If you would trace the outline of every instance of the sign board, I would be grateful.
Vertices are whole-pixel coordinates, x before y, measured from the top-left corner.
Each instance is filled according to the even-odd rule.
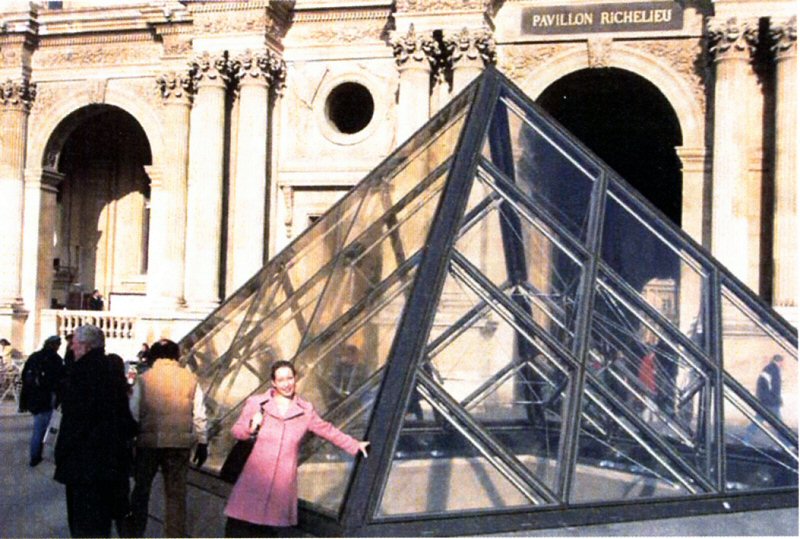
[[[683,9],[678,1],[656,1],[654,2],[633,2],[598,4],[574,4],[524,8],[522,12],[522,34],[533,35],[545,35],[587,33],[639,31],[657,31],[681,29],[683,25]]]

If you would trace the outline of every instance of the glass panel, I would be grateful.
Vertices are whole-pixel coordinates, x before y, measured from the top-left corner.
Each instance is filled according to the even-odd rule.
[[[675,244],[666,239],[663,224],[657,227],[647,222],[635,212],[632,198],[612,189],[607,197],[601,254],[602,260],[607,264],[629,285],[668,320],[680,328],[684,334],[696,340],[699,344],[703,342],[695,333],[704,326],[700,318],[708,283],[707,273],[692,259]]]
[[[797,351],[774,331],[770,330],[767,321],[763,320],[737,298],[730,289],[723,287],[722,308],[723,342],[723,363],[725,371],[754,396],[778,418],[796,433],[798,432],[798,368]]]
[[[587,379],[587,390],[584,395],[577,455],[577,461],[570,502],[574,503],[639,499],[685,495],[690,493],[685,481],[680,481],[678,473],[665,457],[648,445],[639,428],[625,419],[615,406],[601,396]]]
[[[713,463],[709,443],[712,425],[710,409],[713,393],[714,371],[699,358],[694,357],[683,347],[670,341],[663,327],[651,320],[604,286],[598,286],[592,323],[589,358],[587,362],[587,370],[609,390],[619,401],[653,429],[689,464],[712,482]]]
[[[493,122],[501,122],[504,115],[508,120],[508,135],[513,159],[514,171],[503,170],[503,165],[496,160],[497,156],[492,155],[493,164],[506,174],[513,174],[513,180],[517,187],[555,218],[572,234],[579,240],[586,240],[586,229],[591,193],[596,179],[600,173],[600,168],[581,153],[559,133],[540,118],[526,114],[509,100],[501,99],[494,114]],[[500,124],[489,133],[501,132]]]
[[[206,372],[216,360],[226,352],[237,334],[258,290],[251,287],[249,290],[243,288],[234,296],[216,310],[180,342],[187,364],[197,372]]]
[[[406,420],[401,430],[385,488],[377,512],[377,516],[390,516],[414,514],[438,514],[458,511],[505,508],[529,505],[533,503],[509,478],[498,470],[484,448],[466,430],[447,414],[435,411],[429,400],[420,393],[415,393],[410,400],[407,418],[416,414],[412,407],[417,407],[424,416],[436,418],[423,427]]]
[[[446,176],[443,172],[436,178],[431,178],[422,185],[420,190],[415,190],[380,218],[365,210],[360,213],[358,221],[367,218],[370,226],[358,225],[354,228],[363,231],[345,246],[330,283],[317,309],[313,323],[305,338],[310,341],[337,319],[356,306],[382,281],[394,272],[412,256],[418,253],[423,246],[440,199]]]
[[[304,443],[300,453],[297,483],[298,498],[336,516],[341,506],[353,468],[355,458],[317,437],[308,437]],[[364,439],[368,420],[375,403],[375,398],[383,373],[382,369],[372,377],[368,386],[362,387],[357,397],[340,406],[333,414],[329,414],[326,419],[350,435],[358,439]]]
[[[558,449],[561,436],[564,399],[571,377],[568,367],[537,339],[517,331],[506,320],[480,300],[475,293],[451,276],[444,289],[453,291],[439,308],[426,362],[420,368],[428,374],[481,425],[550,489],[555,492],[555,476],[558,465]],[[418,405],[418,401],[409,411],[417,421],[412,425],[427,425],[437,417]]]
[[[726,387],[724,405],[726,460],[726,488],[730,490],[759,490],[786,487],[797,487],[798,481],[797,446],[783,436],[763,417],[759,415],[730,389]]]
[[[320,414],[325,415],[350,400],[363,400],[363,388],[385,364],[410,287],[416,272],[416,266],[406,266],[381,285],[344,319],[329,328],[315,341],[301,351],[294,360],[298,374],[297,391],[316,406]]]
[[[582,268],[578,262],[551,239],[558,236],[540,221],[518,213],[501,199],[495,199],[483,208],[481,217],[476,216],[468,222],[456,246],[461,253],[500,289],[514,295],[516,302],[524,307],[538,324],[567,346],[571,345],[573,337],[572,330],[577,290]]]

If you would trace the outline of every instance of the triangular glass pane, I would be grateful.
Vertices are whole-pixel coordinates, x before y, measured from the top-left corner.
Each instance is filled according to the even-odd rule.
[[[522,192],[544,209],[578,240],[586,240],[587,222],[591,193],[596,179],[600,174],[600,168],[550,126],[530,116],[510,99],[501,98],[494,113],[491,134],[494,138],[490,140],[490,156],[495,166],[510,178]],[[509,171],[499,156],[503,153],[496,146],[511,145],[508,151],[513,159],[513,171]]]
[[[702,315],[708,289],[708,272],[702,265],[674,240],[666,239],[676,235],[666,230],[664,225],[647,219],[633,197],[618,188],[609,191],[606,203],[601,254],[602,260],[634,290],[665,318],[698,343],[696,332],[703,327]]]
[[[416,273],[416,265],[406,265],[383,283],[339,321],[302,350],[293,360],[298,373],[297,391],[314,404],[320,414],[325,415],[334,410],[353,395],[358,393],[384,366],[394,339],[400,313],[404,308],[409,288]]]
[[[376,516],[380,518],[404,515],[431,515],[465,511],[495,510],[532,505],[537,502],[515,486],[514,477],[508,470],[499,468],[486,447],[469,434],[469,430],[415,389],[411,396],[405,422],[400,432],[391,465]]]
[[[709,481],[713,483],[713,418],[710,408],[714,395],[715,369],[704,359],[693,354],[683,346],[670,339],[664,326],[644,314],[633,302],[640,300],[615,293],[604,280],[597,289],[591,329],[590,355],[587,361],[587,371],[611,391],[618,401],[652,429],[679,454],[681,458]]]
[[[679,496],[691,494],[691,478],[682,477],[672,462],[649,442],[647,438],[635,424],[627,420],[618,407],[606,399],[589,383],[584,394],[577,453],[577,460],[570,497],[570,503],[584,503],[598,501],[606,502]]]
[[[388,211],[377,217],[369,211],[363,211],[358,217],[366,216],[371,219],[369,227],[355,226],[362,231],[347,243],[337,261],[333,276],[323,298],[319,303],[311,325],[305,337],[307,342],[317,337],[319,333],[357,304],[381,282],[419,252],[423,247],[445,183],[445,171],[441,171],[438,175],[430,177]]]
[[[509,314],[497,311],[492,305],[484,302],[464,283],[450,275],[444,288],[451,291],[444,306],[440,304],[426,360],[421,369],[432,377],[446,393],[460,404],[466,412],[524,465],[547,488],[554,492],[556,472],[559,465],[558,449],[563,427],[563,409],[572,376],[570,367],[556,356],[538,338],[513,327],[508,321]],[[419,422],[426,420],[418,408],[414,414]]]
[[[774,425],[775,418],[770,420],[760,415],[731,389],[725,387],[724,413],[726,489],[732,491],[749,491],[798,486],[797,445],[785,437]]]
[[[500,197],[494,197],[488,204],[482,205],[480,214],[475,213],[465,225],[456,246],[459,252],[499,289],[515,296],[515,302],[524,304],[535,322],[568,347],[572,345],[574,316],[578,284],[583,270],[578,258],[556,242],[558,235],[544,223],[512,207]]]
[[[783,422],[797,435],[798,429],[798,412],[800,405],[798,390],[798,369],[797,350],[774,331],[769,329],[769,323],[738,299],[731,289],[724,287],[722,296],[723,362],[725,371],[763,404],[775,411]]]

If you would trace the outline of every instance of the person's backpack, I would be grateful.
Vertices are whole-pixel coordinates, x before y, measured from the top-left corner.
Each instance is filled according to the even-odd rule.
[[[23,387],[27,386],[30,389],[37,389],[43,387],[45,383],[45,376],[42,359],[36,356],[32,361],[28,361],[23,369],[22,377]]]

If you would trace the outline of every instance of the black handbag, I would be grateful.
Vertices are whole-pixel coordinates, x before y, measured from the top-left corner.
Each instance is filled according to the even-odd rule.
[[[246,440],[239,440],[236,442],[227,456],[220,471],[219,476],[221,479],[229,483],[236,483],[240,474],[251,453],[256,441],[256,437],[252,437]]]

